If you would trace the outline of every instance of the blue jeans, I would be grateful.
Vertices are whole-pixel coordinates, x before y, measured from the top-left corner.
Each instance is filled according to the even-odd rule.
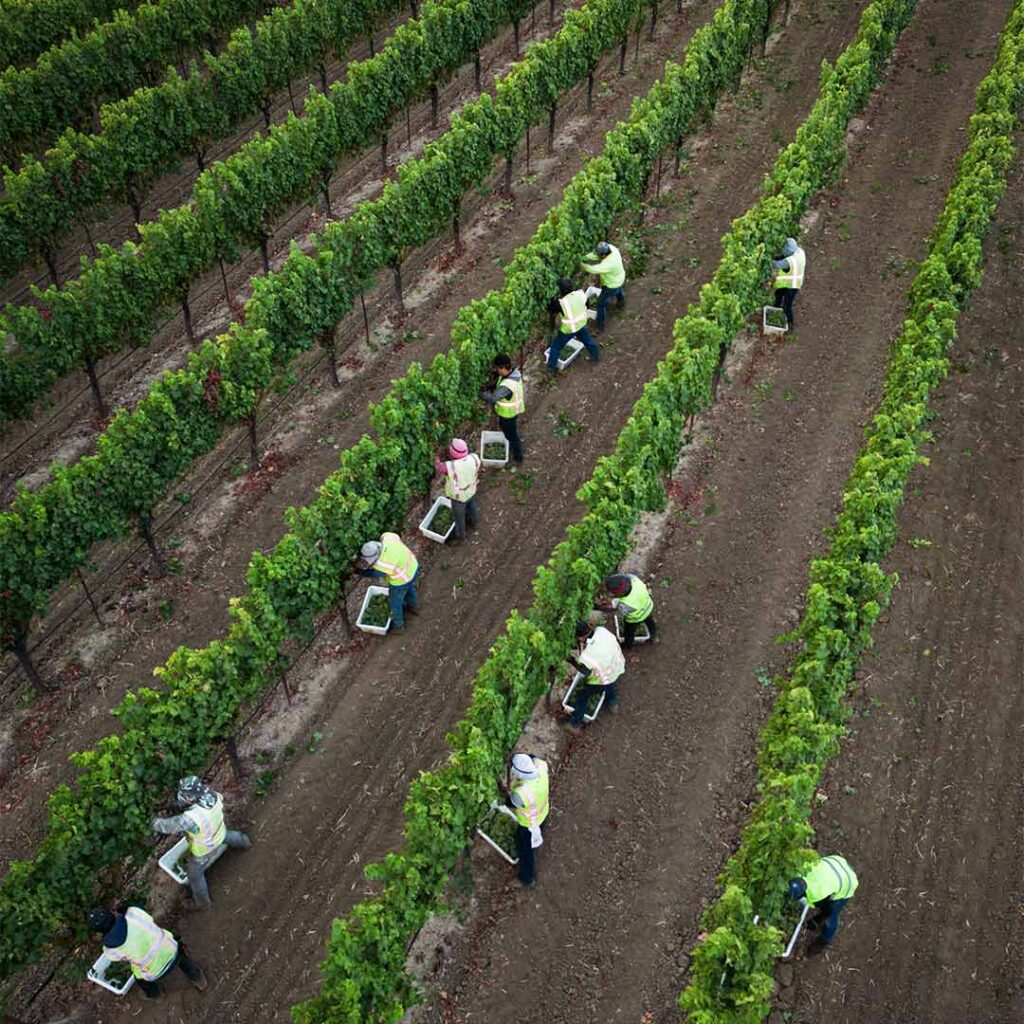
[[[576,727],[581,725],[585,713],[588,713],[592,698],[595,705],[602,694],[606,694],[606,702],[609,707],[617,705],[617,682],[604,686],[583,683],[579,684],[573,694],[574,708],[570,718],[570,723]]]
[[[552,371],[556,370],[559,356],[564,346],[573,338],[577,338],[582,343],[593,361],[599,360],[600,352],[589,331],[585,324],[581,329],[573,334],[557,333],[551,338],[550,349],[547,364],[548,369]]]
[[[612,298],[617,298],[617,307],[620,309],[624,307],[625,303],[624,291],[622,287],[615,288],[603,287],[598,297],[596,309],[597,314],[596,321],[596,325],[599,329],[604,327],[606,321],[607,311],[609,305]]]
[[[847,899],[835,900],[827,898],[814,906],[818,913],[818,920],[823,922],[820,938],[821,945],[826,945],[831,942],[838,928],[841,911],[848,901]]]
[[[408,583],[396,586],[389,586],[388,595],[393,628],[404,629],[404,611],[407,606],[414,615],[418,609],[418,593],[416,585],[421,571],[418,568],[412,580]]]

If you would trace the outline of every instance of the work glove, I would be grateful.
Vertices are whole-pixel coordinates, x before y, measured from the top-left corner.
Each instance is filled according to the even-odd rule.
[[[151,828],[154,833],[158,834],[162,834],[159,828],[160,818],[154,818],[151,824]]]
[[[500,809],[501,805],[498,800],[492,800],[489,809],[493,811]]]

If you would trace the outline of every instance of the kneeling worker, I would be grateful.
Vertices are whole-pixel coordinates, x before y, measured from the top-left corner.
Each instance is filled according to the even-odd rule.
[[[362,545],[356,564],[356,572],[362,577],[387,580],[389,589],[388,595],[392,621],[391,632],[404,632],[404,614],[406,610],[413,615],[420,613],[416,583],[419,577],[419,566],[415,555],[394,532],[384,532],[379,541],[369,541]]]
[[[808,953],[813,955],[822,952],[831,942],[838,928],[840,913],[858,887],[858,879],[850,864],[841,855],[831,855],[821,858],[800,878],[791,879],[788,884],[790,898],[797,900],[805,898],[815,911],[813,925],[821,928],[820,935],[808,946]]]
[[[524,886],[529,887],[534,884],[536,875],[536,850],[543,842],[541,828],[549,813],[549,771],[547,763],[537,756],[518,752],[513,758],[510,773],[512,781],[508,789],[508,806],[517,823],[516,844],[519,861],[518,876]]]
[[[567,730],[574,735],[581,734],[583,719],[591,700],[604,694],[609,713],[614,713],[618,703],[617,684],[625,669],[625,660],[620,646],[614,635],[602,625],[592,629],[587,622],[579,621],[576,628],[576,637],[583,645],[578,659],[570,656],[566,659],[579,672],[584,673],[585,677],[574,693],[574,707]]]
[[[653,615],[653,601],[648,588],[637,576],[627,573],[610,575],[604,581],[605,589],[612,598],[611,607],[623,616],[623,647],[628,649],[634,647],[638,626],[646,623],[651,640],[655,638],[657,630]]]
[[[548,311],[553,320],[558,317],[558,329],[551,339],[547,364],[547,370],[550,377],[557,373],[559,356],[565,345],[574,338],[578,338],[585,348],[591,361],[595,362],[600,359],[600,350],[589,333],[585,291],[577,288],[569,278],[561,278],[558,283],[559,295],[549,303]]]
[[[222,795],[212,790],[197,776],[188,776],[179,780],[176,797],[179,805],[184,808],[183,813],[172,817],[154,819],[152,826],[154,833],[170,835],[184,833],[189,841],[188,879],[196,905],[205,909],[212,904],[205,875],[206,869],[212,862],[217,851],[222,845],[242,849],[249,849],[252,843],[244,833],[226,829]]]
[[[606,241],[598,242],[594,253],[590,253],[585,256],[581,265],[586,272],[599,276],[602,286],[596,308],[596,330],[602,331],[606,322],[607,310],[612,298],[617,298],[617,308],[621,309],[626,305],[623,287],[626,275],[620,250]]]
[[[207,980],[201,967],[190,958],[182,945],[170,931],[159,926],[147,912],[136,906],[127,906],[124,912],[114,913],[104,908],[95,908],[87,914],[87,923],[90,930],[101,935],[105,953],[111,960],[127,962],[146,998],[156,1000],[164,994],[159,982],[167,976],[174,967],[179,967],[196,990],[203,991],[207,988]]]
[[[478,522],[478,511],[475,497],[481,463],[480,455],[469,452],[467,443],[462,439],[453,437],[448,448],[449,461],[439,456],[435,461],[435,471],[445,477],[445,495],[451,500],[455,540],[460,541],[465,540],[467,524],[475,529]]]

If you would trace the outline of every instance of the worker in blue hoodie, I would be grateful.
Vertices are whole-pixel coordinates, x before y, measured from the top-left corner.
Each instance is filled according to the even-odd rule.
[[[177,966],[197,990],[204,991],[208,983],[202,968],[191,959],[180,941],[168,930],[161,927],[146,911],[136,906],[124,905],[124,909],[113,912],[104,908],[95,908],[87,914],[87,923],[90,931],[101,935],[105,953],[111,960],[127,962],[138,984],[146,998],[154,1000],[162,997],[163,991],[159,983]]]

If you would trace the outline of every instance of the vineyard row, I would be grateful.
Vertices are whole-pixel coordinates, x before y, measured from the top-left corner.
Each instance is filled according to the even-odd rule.
[[[281,646],[311,635],[315,618],[332,608],[351,569],[353,553],[365,537],[401,523],[412,498],[429,490],[432,451],[472,416],[496,351],[516,349],[526,341],[560,277],[578,264],[580,239],[600,237],[616,216],[644,195],[653,164],[666,146],[677,144],[742,71],[751,43],[767,31],[771,0],[728,0],[709,26],[696,33],[683,66],[668,64],[665,80],[634,106],[630,119],[607,136],[605,152],[574,179],[529,244],[519,250],[508,269],[505,288],[465,307],[452,327],[452,348],[425,370],[415,363],[371,415],[380,441],[367,436],[341,454],[341,467],[324,482],[315,503],[287,514],[290,530],[269,555],[254,552],[247,574],[249,595],[231,602],[229,635],[200,650],[180,648],[157,673],[164,686],[127,695],[115,712],[124,728],[73,759],[79,771],[75,789],[60,786],[50,799],[48,832],[33,861],[14,861],[0,888],[0,977],[8,977],[39,954],[64,929],[78,930],[78,910],[94,898],[102,867],[146,854],[150,818],[170,781],[206,762],[216,745],[233,735],[241,707],[275,684],[288,662]],[[547,647],[546,664],[565,651],[581,597],[566,604],[554,576],[544,571],[542,583],[558,601],[543,606],[565,623]],[[572,21],[585,53],[600,24],[584,9]],[[584,576],[588,599],[596,579],[590,567]],[[518,641],[508,649],[518,661],[524,653]],[[635,430],[621,444],[643,444]],[[599,512],[608,503],[594,495]],[[592,5],[607,15],[608,4]]]
[[[409,940],[434,908],[475,825],[482,819],[510,750],[573,642],[575,621],[590,612],[602,578],[621,562],[641,513],[663,510],[666,496],[663,482],[677,462],[681,435],[688,418],[712,403],[712,378],[749,313],[765,301],[765,281],[771,277],[771,255],[794,230],[814,194],[835,176],[843,161],[848,121],[866,102],[881,66],[913,9],[913,0],[877,0],[864,13],[858,34],[833,68],[823,68],[821,97],[764,182],[762,198],[723,237],[723,257],[711,281],[701,288],[699,299],[673,327],[673,347],[635,405],[611,456],[601,460],[590,480],[576,493],[588,510],[538,573],[534,585],[535,601],[525,619],[513,612],[506,632],[476,676],[470,710],[451,735],[452,753],[443,768],[422,774],[411,786],[405,806],[405,848],[366,870],[381,890],[333,925],[326,959],[322,994],[292,1010],[298,1024],[360,1024],[397,1020],[413,992],[404,968]],[[690,46],[728,46],[742,67],[746,4],[725,4],[704,36]],[[665,144],[673,137],[659,132],[671,95],[651,96],[645,117],[633,117],[629,127]]]
[[[997,207],[1014,154],[1014,135],[1024,91],[1024,4],[1017,3],[1003,33],[994,66],[977,90],[976,112],[969,121],[966,150],[910,291],[908,315],[891,349],[882,402],[843,492],[843,507],[829,534],[829,553],[812,562],[804,618],[789,638],[802,645],[787,676],[776,681],[781,691],[760,738],[758,801],[719,880],[725,891],[702,917],[706,938],[691,954],[691,981],[678,1002],[694,1024],[757,1024],[770,1012],[775,960],[781,953],[787,878],[801,875],[813,858],[811,818],[815,792],[827,761],[838,752],[848,713],[843,702],[863,652],[871,645],[871,630],[890,598],[896,578],[881,566],[900,533],[897,518],[911,470],[927,461],[917,450],[928,440],[929,394],[947,375],[957,318],[982,278],[983,240]],[[889,8],[911,8],[909,0],[890,0]]]
[[[43,258],[57,287],[57,256],[63,237],[91,219],[82,215],[110,200],[131,205],[139,221],[144,193],[159,175],[178,166],[181,158],[193,153],[202,168],[208,147],[228,135],[244,120],[262,110],[269,128],[269,98],[297,77],[319,66],[322,89],[327,92],[325,56],[348,45],[405,6],[404,0],[297,0],[291,5],[276,8],[254,25],[236,30],[221,55],[204,54],[202,68],[195,68],[184,78],[172,67],[161,85],[137,90],[131,97],[101,107],[98,133],[67,129],[41,157],[26,156],[20,169],[4,172],[4,200],[0,207],[0,274],[9,279],[31,259]],[[54,293],[50,290],[39,297],[46,304]]]
[[[93,23],[111,17],[116,10],[133,10],[141,0],[0,0],[0,68],[26,65],[39,55],[76,31],[84,30]]]
[[[133,14],[119,9],[111,20],[100,25],[83,37],[74,36],[43,54],[33,66],[22,69],[8,68],[0,77],[0,153],[13,165],[22,149],[41,150],[43,139],[50,133],[96,111],[98,99],[125,96],[142,85],[151,85],[164,64],[185,58],[194,48],[215,42],[228,28],[264,10],[269,0],[157,0],[141,5]]]
[[[426,146],[420,158],[405,162],[377,200],[360,204],[349,219],[327,225],[312,257],[295,247],[280,271],[254,281],[254,294],[245,307],[244,322],[190,354],[185,369],[163,375],[132,412],[121,411],[97,441],[97,454],[85,457],[69,468],[53,465],[53,481],[35,492],[21,491],[0,519],[0,623],[4,643],[25,659],[25,638],[32,616],[47,609],[50,591],[86,560],[91,546],[104,538],[123,536],[137,517],[145,537],[151,511],[173,482],[214,445],[229,425],[247,421],[254,427],[258,405],[288,365],[320,337],[333,337],[333,329],[384,267],[400,265],[406,251],[448,230],[465,192],[487,179],[496,156],[505,152],[509,161],[521,135],[568,89],[591,73],[604,51],[623,37],[643,10],[647,0],[589,0],[581,10],[568,12],[563,28],[551,39],[535,46],[496,85],[496,96],[485,95],[465,106],[445,135]],[[517,11],[522,1],[486,0],[471,6],[459,0],[439,0],[423,8],[419,30],[409,27],[424,54],[414,61],[405,43],[378,56],[397,68],[429,65],[434,45],[451,61],[476,51],[482,33],[497,34],[499,17]],[[322,159],[313,137],[293,151],[284,141],[290,129],[316,136],[313,116],[287,124],[275,144],[261,142],[264,154],[278,153],[289,163],[296,152],[305,172]],[[254,174],[274,180],[275,164],[252,160]],[[259,177],[250,182],[234,174],[231,181],[263,198]],[[183,243],[203,252],[197,231],[187,230]],[[354,69],[344,87],[364,96]],[[319,98],[323,120],[332,117],[329,101]],[[192,210],[180,212],[195,222]]]

